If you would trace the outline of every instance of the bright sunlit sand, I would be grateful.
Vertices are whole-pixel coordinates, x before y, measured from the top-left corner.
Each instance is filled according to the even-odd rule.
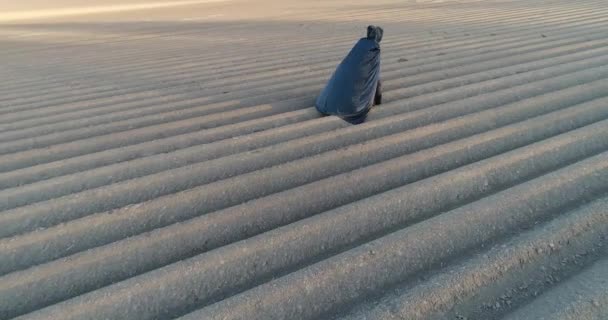
[[[23,20],[51,18],[57,17],[74,16],[90,14],[110,13],[117,12],[133,11],[151,9],[156,9],[210,3],[226,2],[231,0],[187,0],[185,1],[171,1],[125,4],[85,6],[52,9],[32,10],[31,9],[2,12],[4,10],[0,10],[0,22],[11,22]]]

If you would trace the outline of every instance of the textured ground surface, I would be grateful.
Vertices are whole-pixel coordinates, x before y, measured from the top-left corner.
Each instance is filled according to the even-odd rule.
[[[23,0],[0,14],[0,263],[0,318],[38,319],[608,319],[608,9],[603,1],[396,1],[281,1],[277,0],[204,2],[166,1],[106,1],[103,7],[73,8],[79,1],[66,1],[60,9],[41,4],[47,1]],[[384,26],[383,50],[384,105],[373,110],[365,124],[353,126],[333,117],[320,117],[312,107],[316,93],[368,23]],[[37,12],[21,12],[28,3],[40,3]]]

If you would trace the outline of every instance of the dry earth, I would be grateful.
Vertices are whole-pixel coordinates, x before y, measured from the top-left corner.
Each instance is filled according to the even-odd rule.
[[[0,318],[53,319],[608,319],[608,37],[608,9],[603,1],[584,0],[444,1],[279,0],[161,1],[142,0],[90,2],[25,0],[0,3]],[[385,104],[373,110],[365,124],[353,126],[333,117],[320,117],[311,105],[332,70],[370,23],[384,26],[383,71]]]

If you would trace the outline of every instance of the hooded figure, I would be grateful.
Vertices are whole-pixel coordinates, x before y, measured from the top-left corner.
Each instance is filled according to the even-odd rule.
[[[373,105],[381,103],[380,76],[380,44],[383,34],[383,29],[375,26],[367,26],[367,37],[359,40],[340,64],[317,99],[316,107],[319,112],[325,115],[335,115],[353,123],[361,123]]]

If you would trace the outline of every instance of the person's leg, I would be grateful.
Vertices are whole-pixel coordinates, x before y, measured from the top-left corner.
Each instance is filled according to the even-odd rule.
[[[381,84],[381,80],[378,80],[377,86],[374,98],[374,105],[380,105],[382,102],[382,97]]]

